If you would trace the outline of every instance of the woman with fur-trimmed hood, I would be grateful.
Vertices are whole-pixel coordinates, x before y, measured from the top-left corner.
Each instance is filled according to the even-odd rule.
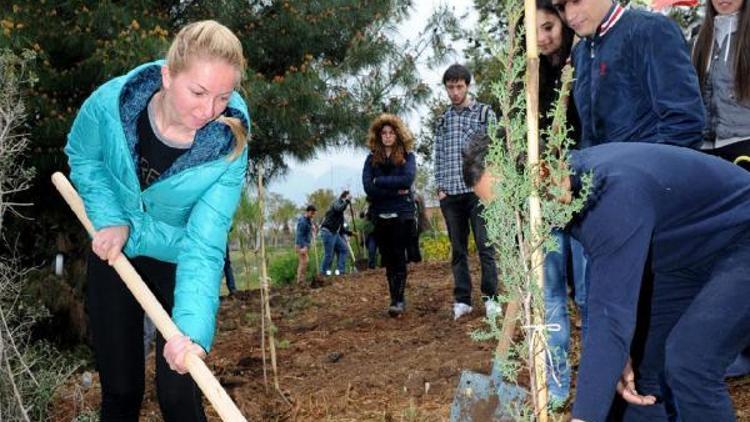
[[[404,292],[407,278],[406,253],[412,231],[416,229],[415,208],[412,186],[415,180],[416,168],[415,156],[412,152],[413,136],[400,118],[391,114],[382,114],[373,121],[368,131],[368,145],[371,151],[365,162],[362,175],[364,189],[371,201],[370,210],[374,218],[376,241],[382,257],[382,264],[386,269],[390,297],[389,316],[398,317],[404,312],[405,306]]]

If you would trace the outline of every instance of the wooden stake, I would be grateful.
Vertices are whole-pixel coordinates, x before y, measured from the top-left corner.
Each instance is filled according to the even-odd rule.
[[[267,392],[268,389],[266,347],[266,318],[265,313],[266,299],[265,290],[263,286],[262,276],[261,275],[260,286],[260,299],[261,333],[261,347],[263,371],[264,386]],[[256,252],[256,262],[261,261]],[[263,264],[259,262],[259,268],[261,268]],[[261,238],[263,235],[261,232]]]
[[[526,64],[527,146],[528,165],[531,170],[537,168],[539,160],[539,135],[538,131],[539,109],[538,93],[539,87],[539,64],[536,27],[536,4],[534,0],[524,0],[525,12],[524,21],[526,40]],[[530,340],[530,349],[533,374],[532,380],[534,403],[538,421],[544,422],[548,420],[547,408],[546,363],[543,338],[535,333],[536,329],[532,329],[529,336]],[[533,193],[529,199],[530,207],[530,217],[532,244],[539,244],[538,239],[542,238],[539,229],[541,225],[541,205],[539,196]],[[543,267],[544,257],[542,248],[532,248],[531,255],[531,268],[534,273],[539,291],[543,291],[544,281]],[[532,312],[533,327],[544,327],[544,309],[542,301],[535,309],[539,312]]]
[[[261,234],[260,240],[261,272],[260,276],[261,280],[262,297],[262,301],[264,308],[265,324],[268,334],[268,342],[274,379],[274,386],[278,392],[280,390],[278,376],[275,346],[275,337],[274,332],[275,328],[272,321],[270,306],[270,292],[268,280],[266,252],[265,248],[264,225],[264,187],[263,182],[264,168],[261,162],[258,166],[258,199],[260,211],[259,224],[259,230]]]

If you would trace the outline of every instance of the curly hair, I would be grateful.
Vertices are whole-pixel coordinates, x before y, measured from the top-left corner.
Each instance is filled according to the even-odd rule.
[[[390,126],[396,134],[396,142],[391,150],[390,161],[397,165],[404,165],[407,153],[411,151],[413,147],[414,138],[411,132],[400,118],[396,115],[384,113],[377,117],[373,122],[369,128],[367,142],[373,156],[372,165],[375,166],[384,163],[390,159],[385,154],[385,149],[381,141],[380,132],[384,126]]]

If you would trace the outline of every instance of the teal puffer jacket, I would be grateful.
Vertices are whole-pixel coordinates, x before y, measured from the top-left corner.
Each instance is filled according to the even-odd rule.
[[[87,213],[96,230],[111,226],[128,225],[131,233],[123,251],[128,257],[145,256],[177,264],[172,317],[182,332],[209,352],[212,343],[219,300],[219,292],[228,232],[239,201],[247,167],[247,147],[237,159],[229,161],[228,156],[234,145],[234,138],[228,126],[219,122],[211,122],[197,132],[192,148],[145,190],[141,191],[136,169],[136,123],[138,114],[145,108],[151,95],[161,87],[161,61],[145,64],[120,77],[111,80],[100,87],[84,102],[72,126],[65,149],[71,169],[71,179],[83,199]],[[249,127],[249,116],[246,105],[237,92],[231,96],[225,115],[239,118]]]

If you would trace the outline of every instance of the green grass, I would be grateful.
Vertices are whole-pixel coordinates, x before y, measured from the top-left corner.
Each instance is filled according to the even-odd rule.
[[[274,284],[282,284],[292,282],[296,274],[297,256],[293,246],[285,246],[281,247],[267,247],[268,265],[269,276]],[[260,260],[252,250],[246,251],[247,266],[241,250],[232,250],[230,257],[236,285],[239,290],[254,290],[259,288]],[[323,257],[322,241],[317,240],[317,260],[314,248],[310,247],[307,275],[308,279],[312,278],[317,272]],[[221,295],[227,294],[226,282],[222,276]],[[351,258],[347,259],[347,271],[351,271]]]

